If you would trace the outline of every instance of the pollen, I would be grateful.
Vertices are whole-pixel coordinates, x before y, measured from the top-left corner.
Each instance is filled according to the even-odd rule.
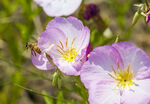
[[[134,79],[133,81],[134,76],[134,72],[131,68],[130,70],[130,65],[128,65],[128,68],[123,70],[121,69],[120,71],[119,67],[119,63],[117,60],[117,69],[116,71],[112,65],[113,74],[108,73],[117,83],[117,87],[121,88],[119,89],[125,89],[123,88],[128,87],[134,84]]]
[[[68,62],[72,62],[76,59],[75,58],[78,54],[77,50],[73,47],[74,41],[75,43],[76,38],[73,38],[73,39],[70,46],[68,44],[68,39],[67,37],[65,44],[64,46],[63,43],[60,41],[59,40],[60,45],[57,45],[58,49],[56,49],[60,54],[63,59],[67,62],[70,63]]]

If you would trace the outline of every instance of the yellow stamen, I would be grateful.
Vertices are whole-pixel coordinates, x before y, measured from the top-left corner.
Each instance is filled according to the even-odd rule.
[[[77,37],[73,38],[71,45],[71,48],[73,44],[76,39],[76,38]]]
[[[62,48],[64,48],[62,43],[63,42],[59,41],[61,45]]]
[[[67,36],[66,43],[66,48],[68,44],[68,38]]]
[[[130,69],[130,65],[128,65],[127,69],[121,70],[120,70],[118,66],[119,66],[119,62],[117,62],[117,70],[119,71],[115,71],[114,67],[112,65],[112,69],[114,74],[113,75],[109,73],[107,74],[114,79],[116,82],[117,80],[117,86],[122,89],[123,88],[127,87],[125,86],[130,86],[134,84],[133,77],[134,79],[134,71]]]
[[[77,56],[78,53],[77,52],[75,48],[72,47],[74,42],[76,40],[76,38],[73,38],[72,42],[71,42],[71,45],[70,48],[67,47],[68,46],[68,38],[66,39],[66,43],[65,44],[66,45],[66,48],[65,49],[61,41],[59,41],[60,42],[61,46],[57,45],[58,48],[59,48],[59,49],[56,49],[61,54],[61,56],[66,62],[73,62],[75,60],[75,57]],[[60,49],[60,50],[59,50]]]
[[[117,58],[117,71],[119,68],[119,62]]]
[[[128,65],[127,71],[129,74],[130,70],[130,65]]]
[[[77,55],[77,53],[75,49],[73,48],[71,48],[67,50],[63,53],[63,57],[67,62],[71,62],[74,61],[74,60]]]
[[[108,73],[108,75],[112,77],[112,78],[117,80],[116,77],[115,78],[112,74]]]
[[[113,71],[115,75],[116,73],[116,72],[113,66],[111,64],[112,68]]]
[[[56,46],[59,48],[64,52],[65,52],[63,48],[58,45]]]
[[[60,50],[56,49],[59,53],[63,55],[63,54]]]

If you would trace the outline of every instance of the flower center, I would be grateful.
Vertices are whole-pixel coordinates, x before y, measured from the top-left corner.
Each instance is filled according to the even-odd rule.
[[[64,52],[63,57],[67,62],[71,62],[74,61],[74,60],[77,55],[77,53],[75,49],[73,48],[69,48],[71,49],[68,49]]]
[[[72,43],[71,41],[71,45],[68,49],[68,38],[66,39],[65,48],[61,41],[59,41],[60,43],[60,45],[57,45],[58,49],[56,49],[61,55],[62,58],[69,63],[69,62],[73,62],[75,59],[75,58],[77,55],[78,54],[75,48],[73,48],[73,44],[76,39],[77,38],[73,38]]]
[[[123,70],[120,70],[119,68],[119,64],[117,60],[117,69],[116,71],[112,65],[113,74],[107,73],[114,79],[115,79],[116,82],[117,80],[117,86],[122,89],[128,86],[128,87],[134,84],[133,77],[134,79],[134,71],[130,69],[130,65],[128,65],[128,68]]]

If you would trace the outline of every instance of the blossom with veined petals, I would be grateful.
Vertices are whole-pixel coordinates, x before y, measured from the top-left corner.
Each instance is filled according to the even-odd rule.
[[[45,12],[48,16],[53,16],[51,17],[55,16],[53,17],[58,16],[56,17],[61,16],[67,16],[75,12],[76,10],[80,5],[82,1],[83,0],[34,0],[36,3],[42,7],[43,7],[43,8]]]
[[[79,72],[83,63],[87,60],[87,56],[90,50],[89,40],[90,38],[90,30],[86,27],[83,25],[81,21],[74,17],[62,18],[64,17],[56,17],[56,18],[49,22],[47,26],[45,31],[40,35],[40,38],[38,42],[38,46],[40,49],[42,53],[47,53],[50,57],[55,65],[64,73],[68,75],[79,75]],[[34,60],[33,64],[36,66],[38,65],[41,70],[40,65],[42,66],[44,64],[47,63],[45,56],[41,56],[40,55],[40,59],[38,58],[37,57],[38,64],[34,64],[36,60],[33,58]],[[42,58],[41,57],[46,61],[39,60]],[[31,57],[36,57],[37,56],[33,56]],[[41,63],[44,62],[46,62],[45,63]]]
[[[150,100],[150,58],[140,49],[136,47],[132,44],[128,42],[118,42],[120,43],[115,43],[111,46],[104,46],[96,48],[90,53],[90,56],[88,60],[83,66],[81,70],[81,81],[82,81],[89,92],[89,100],[90,104],[147,104]]]

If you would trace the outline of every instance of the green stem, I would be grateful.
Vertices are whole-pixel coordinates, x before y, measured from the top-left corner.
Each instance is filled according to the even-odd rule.
[[[146,5],[148,9],[150,9],[148,1],[149,0],[145,0]]]
[[[93,19],[95,23],[96,24],[98,29],[100,33],[103,33],[108,26],[107,26],[105,22],[99,14],[97,15],[93,18]]]
[[[67,100],[58,99],[57,97],[49,96],[45,94],[40,93],[34,90],[20,85],[16,83],[15,84],[16,86],[28,91],[29,91],[38,95],[44,96],[57,100],[65,102],[67,102]]]
[[[7,63],[8,64],[9,64],[17,68],[25,70],[33,74],[34,75],[46,80],[51,81],[51,79],[46,77],[45,76],[30,70],[25,67],[24,67],[20,65],[18,65],[5,59],[0,57],[0,60]]]
[[[80,77],[75,77],[77,76],[74,77],[75,81],[80,88],[82,92],[83,90],[84,95],[84,98],[87,99],[88,99],[88,96],[86,96],[87,94],[87,92],[84,86],[80,80]]]

